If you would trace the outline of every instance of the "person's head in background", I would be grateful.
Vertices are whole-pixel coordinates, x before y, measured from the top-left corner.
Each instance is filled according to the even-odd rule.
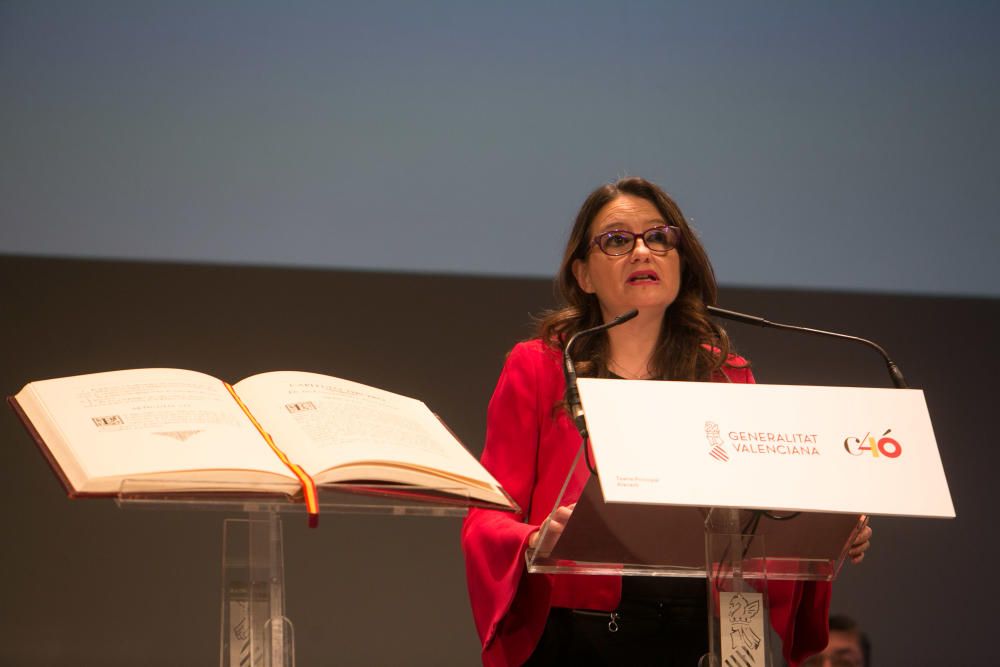
[[[870,656],[871,651],[869,639],[853,619],[845,615],[831,615],[829,621],[830,636],[826,649],[821,653],[808,659],[804,662],[802,667],[871,667]]]

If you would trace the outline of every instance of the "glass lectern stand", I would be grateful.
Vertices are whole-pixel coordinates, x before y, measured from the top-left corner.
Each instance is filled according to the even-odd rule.
[[[290,484],[285,497],[275,494],[273,486],[256,494],[246,483],[207,482],[197,485],[175,481],[156,482],[128,480],[123,483],[115,502],[122,508],[204,510],[237,513],[244,516],[224,519],[219,667],[295,667],[294,626],[285,613],[282,531],[282,513],[306,521],[304,505],[294,498],[299,486]],[[481,505],[460,489],[415,487],[370,484],[319,488],[320,515],[349,513],[462,517],[468,508]],[[182,495],[176,488],[186,488]]]
[[[294,627],[285,614],[282,527],[278,511],[249,511],[246,519],[225,519],[223,532],[222,599],[220,638],[220,667],[235,667],[245,665],[263,665],[269,667],[294,667]]]
[[[840,569],[849,546],[863,525],[863,517],[853,514],[803,512],[783,513],[759,510],[663,505],[605,503],[596,477],[581,481],[579,455],[560,497],[539,535],[539,548],[526,554],[529,572],[666,577],[708,577],[708,648],[700,667],[749,664],[758,667],[769,667],[778,648],[768,645],[768,581],[832,581]]]

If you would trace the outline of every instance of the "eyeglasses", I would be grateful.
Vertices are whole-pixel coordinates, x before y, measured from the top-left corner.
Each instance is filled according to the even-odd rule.
[[[664,254],[678,246],[680,241],[680,229],[675,226],[662,225],[648,229],[639,234],[626,230],[611,230],[595,236],[592,240],[591,245],[595,245],[604,253],[611,256],[620,256],[630,253],[634,249],[637,238],[641,237],[645,246],[655,254]]]

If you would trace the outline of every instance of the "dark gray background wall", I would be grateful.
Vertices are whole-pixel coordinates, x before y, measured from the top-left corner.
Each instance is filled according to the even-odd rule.
[[[474,453],[481,449],[486,404],[509,346],[530,334],[529,317],[552,302],[550,284],[543,280],[0,257],[0,283],[8,287],[0,309],[0,393],[13,394],[30,380],[118,368],[168,366],[199,369],[231,381],[265,369],[304,369],[341,376],[419,397],[440,414]],[[846,567],[835,587],[835,608],[855,615],[873,635],[879,665],[983,664],[990,660],[991,606],[999,591],[986,562],[997,542],[991,527],[995,496],[993,473],[1000,463],[991,435],[999,364],[991,345],[1000,331],[1000,304],[995,300],[723,288],[722,303],[771,317],[876,337],[890,350],[912,384],[925,390],[957,512],[957,520],[876,519],[873,551],[862,566]],[[0,518],[7,532],[0,567],[7,577],[0,613],[0,663],[23,665],[206,665],[217,664],[222,513],[124,510],[105,500],[69,500],[11,411],[0,414]],[[326,516],[316,531],[297,520],[285,520],[288,611],[295,623],[299,665],[471,665],[479,659],[477,642],[467,605],[456,519]],[[762,382],[889,386],[879,360],[868,350],[733,325],[729,329]]]

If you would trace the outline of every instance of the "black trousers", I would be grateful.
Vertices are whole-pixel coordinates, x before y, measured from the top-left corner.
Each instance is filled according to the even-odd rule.
[[[620,605],[614,612],[553,608],[550,612],[542,638],[529,660],[525,663],[526,667],[569,665],[592,667],[625,665],[639,667],[650,665],[674,667],[696,667],[708,644],[707,611],[704,580],[687,580],[692,583],[684,594],[664,599],[637,598],[626,590]]]

